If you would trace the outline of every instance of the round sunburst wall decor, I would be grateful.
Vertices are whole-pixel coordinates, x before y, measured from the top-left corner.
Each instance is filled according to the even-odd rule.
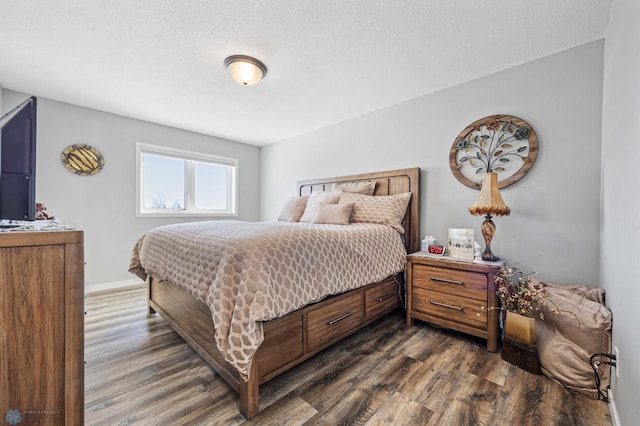
[[[498,176],[498,185],[500,189],[512,184],[520,179],[528,172],[535,162],[538,152],[538,139],[536,133],[530,124],[524,120],[510,115],[492,115],[473,122],[462,131],[454,141],[450,151],[449,161],[451,170],[455,177],[463,184],[471,188],[480,189],[484,172],[496,172]]]
[[[75,174],[82,176],[90,176],[98,173],[104,168],[104,156],[95,148],[86,144],[73,144],[64,149],[61,155],[61,161],[67,170]]]

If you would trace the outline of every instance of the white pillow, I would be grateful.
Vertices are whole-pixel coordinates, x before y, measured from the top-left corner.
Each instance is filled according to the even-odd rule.
[[[309,196],[305,210],[302,216],[299,221],[302,222],[312,222],[317,214],[320,204],[337,204],[340,198],[342,192],[338,191],[328,192],[320,191],[318,192],[314,192]]]
[[[279,221],[294,222],[298,222],[304,212],[309,196],[295,197],[296,196],[289,198],[283,207],[277,219]]]

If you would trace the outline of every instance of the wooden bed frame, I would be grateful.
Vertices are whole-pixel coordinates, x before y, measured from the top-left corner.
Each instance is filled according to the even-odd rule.
[[[403,277],[402,273],[379,282],[322,300],[279,318],[263,323],[264,339],[254,358],[247,382],[243,380],[235,369],[219,353],[214,341],[214,328],[210,310],[206,305],[178,287],[156,276],[148,276],[148,310],[150,314],[159,313],[186,342],[223,378],[239,393],[239,410],[248,420],[259,412],[259,386],[385,315],[400,306],[400,293]],[[411,191],[412,195],[404,220],[405,230],[404,239],[408,254],[417,251],[420,245],[419,218],[419,167],[391,171],[303,181],[298,182],[298,195],[307,195],[315,191],[330,190],[334,183],[365,181],[376,181],[375,195],[390,195]]]

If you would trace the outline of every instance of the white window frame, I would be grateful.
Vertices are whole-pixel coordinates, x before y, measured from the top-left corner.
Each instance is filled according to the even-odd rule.
[[[219,156],[140,142],[136,142],[136,217],[237,217],[237,185],[238,163],[237,159]],[[142,158],[143,154],[150,154],[186,160],[187,164],[185,174],[186,206],[185,210],[165,209],[150,209],[144,208],[143,193],[143,163]],[[227,193],[227,209],[195,209],[195,162],[204,162],[228,166]]]

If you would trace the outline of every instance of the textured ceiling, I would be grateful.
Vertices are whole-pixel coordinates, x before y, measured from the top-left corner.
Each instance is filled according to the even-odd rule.
[[[264,145],[505,69],[604,37],[612,0],[255,0],[64,0],[50,1],[0,0],[0,84],[5,88],[148,121],[256,145]],[[243,87],[231,80],[222,62],[231,54],[251,55],[263,61],[269,69],[266,78],[256,86]]]

